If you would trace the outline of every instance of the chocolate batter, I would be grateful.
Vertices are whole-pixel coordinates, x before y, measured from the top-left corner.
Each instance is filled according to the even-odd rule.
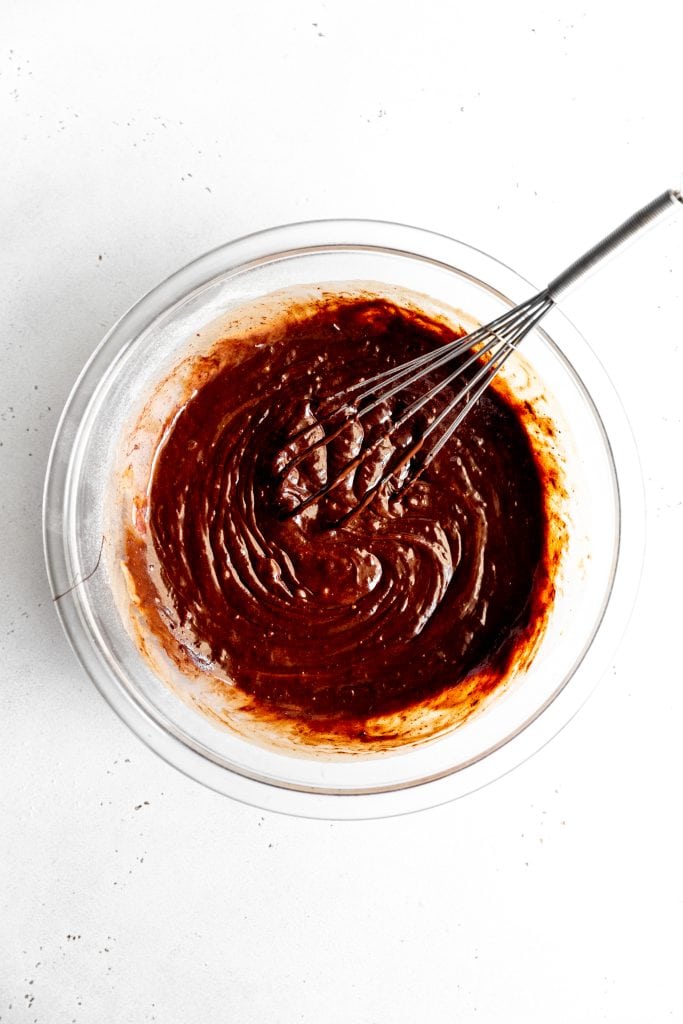
[[[381,298],[336,298],[314,305],[305,316],[294,316],[258,344],[232,345],[233,356],[219,347],[201,366],[197,387],[169,422],[156,452],[146,504],[127,536],[126,565],[148,624],[177,663],[216,677],[218,685],[238,687],[267,718],[305,721],[307,736],[319,731],[363,740],[368,719],[400,712],[423,701],[467,689],[470,710],[501,682],[537,636],[552,597],[545,472],[529,440],[522,409],[491,387],[420,479],[398,500],[378,499],[340,528],[330,527],[356,500],[348,483],[301,514],[284,514],[326,480],[327,461],[347,457],[343,437],[282,477],[287,442],[304,424],[313,423],[322,398],[454,338],[453,327]]]

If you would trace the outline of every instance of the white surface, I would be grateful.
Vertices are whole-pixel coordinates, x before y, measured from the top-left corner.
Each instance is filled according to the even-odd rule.
[[[276,223],[323,216],[365,216],[403,221],[449,233],[493,253],[539,284],[638,205],[678,181],[683,162],[679,127],[681,6],[665,0],[632,14],[615,4],[327,3],[5,3],[0,14],[1,205],[0,548],[0,788],[0,1021],[271,1022],[669,1021],[683,1019],[680,794],[683,693],[679,643],[682,498],[678,459],[683,441],[680,409],[683,218],[672,218],[563,302],[564,308],[600,354],[622,395],[640,446],[649,504],[648,553],[639,603],[614,668],[576,719],[536,757],[492,787],[439,810],[379,823],[335,824],[280,818],[231,803],[170,770],[124,729],[84,676],[61,633],[46,587],[39,527],[42,479],[53,429],[72,382],[104,330],[141,293],[193,256],[230,237]]]

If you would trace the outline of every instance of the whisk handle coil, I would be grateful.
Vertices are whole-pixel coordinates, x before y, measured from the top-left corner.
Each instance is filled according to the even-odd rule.
[[[679,191],[667,190],[635,213],[602,240],[581,256],[549,283],[547,290],[553,300],[582,277],[598,263],[639,232],[644,229],[666,212],[670,211],[673,203],[683,202],[683,197]]]

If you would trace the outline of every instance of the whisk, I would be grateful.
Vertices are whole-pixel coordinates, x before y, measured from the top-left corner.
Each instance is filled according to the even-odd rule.
[[[356,452],[317,489],[287,510],[284,519],[302,512],[329,494],[344,480],[363,478],[360,494],[355,494],[356,502],[332,526],[340,526],[368,506],[382,490],[401,496],[422,474],[446,444],[525,336],[538,324],[555,303],[556,298],[605,257],[683,199],[678,190],[667,190],[642,208],[553,279],[542,291],[478,329],[424,354],[357,383],[323,400],[314,425],[306,426],[288,440],[286,451],[293,452],[279,471],[283,481],[293,469],[348,430],[351,423],[359,424],[382,406],[388,418],[379,434],[371,432],[369,442],[361,429]],[[441,368],[443,376],[394,415],[385,404]],[[421,410],[430,405],[448,388],[455,391],[439,410],[427,417],[427,425],[417,435],[406,429]],[[459,389],[450,386],[470,371]],[[306,444],[313,431],[317,437]]]

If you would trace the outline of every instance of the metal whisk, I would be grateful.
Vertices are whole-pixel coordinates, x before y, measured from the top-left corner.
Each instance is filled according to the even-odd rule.
[[[375,496],[393,482],[393,490],[398,496],[414,483],[446,444],[521,341],[552,308],[558,296],[613,251],[683,199],[678,190],[667,190],[632,216],[558,275],[538,294],[467,335],[349,387],[323,400],[314,425],[305,427],[289,439],[286,450],[292,453],[280,470],[281,479],[323,447],[328,446],[354,423],[359,424],[382,406],[388,418],[366,439],[364,430],[359,431],[355,451],[325,483],[286,512],[286,519],[317,503],[345,479],[364,477],[356,503],[332,525],[338,526],[368,506]],[[473,370],[440,410],[428,417],[427,426],[415,437],[405,430],[420,412],[469,370]],[[442,367],[445,375],[392,417],[385,403]],[[317,438],[305,443],[314,431]]]

